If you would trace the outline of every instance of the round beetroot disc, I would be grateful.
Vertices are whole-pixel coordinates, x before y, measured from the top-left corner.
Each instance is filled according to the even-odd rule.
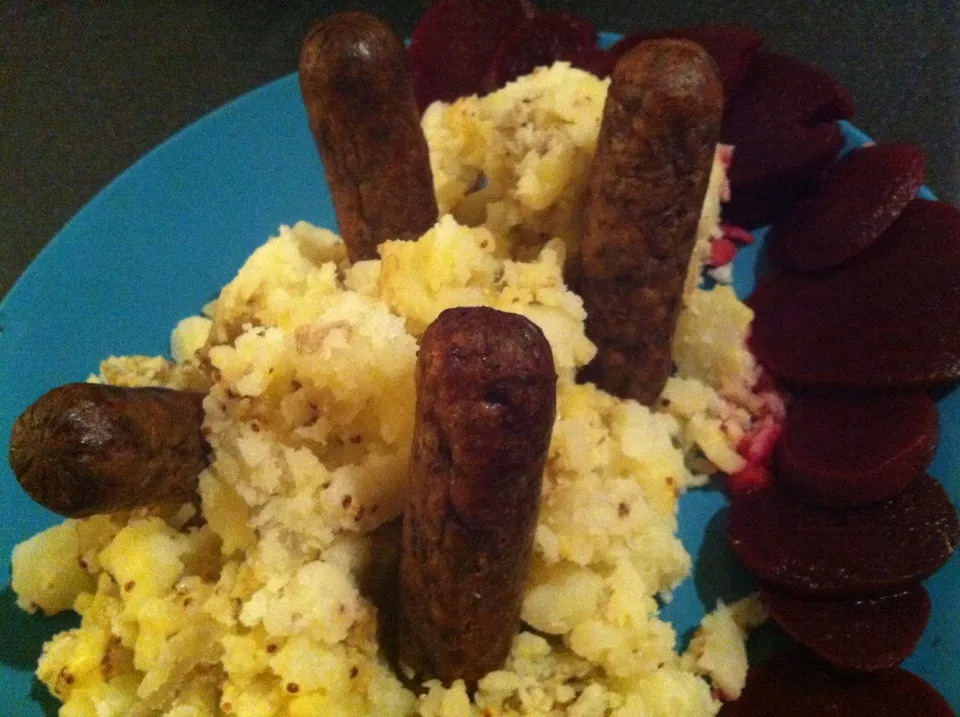
[[[939,385],[960,380],[960,237],[960,211],[946,203],[914,199],[878,241],[854,260],[822,274],[794,274],[767,281],[751,303],[756,312],[749,341],[758,359],[775,377],[806,385],[824,387],[878,388]]]
[[[424,12],[411,35],[409,54],[414,80],[416,99],[421,110],[436,100],[451,101],[459,97],[479,93],[488,68],[502,41],[521,24],[534,15],[535,10],[529,0],[437,0]]]
[[[924,680],[900,668],[894,668],[866,674],[846,674],[834,670],[822,663],[799,654],[787,654],[750,668],[744,690],[739,699],[725,704],[719,712],[719,717],[952,717],[953,712],[946,700]]]
[[[771,617],[789,636],[822,659],[840,668],[861,671],[872,671],[897,666],[912,653],[927,624],[931,606],[929,595],[922,585],[916,584],[896,593],[857,600],[824,600],[794,596],[767,590],[761,591],[761,598]]]
[[[939,440],[938,416],[935,404],[925,391],[906,391],[894,393],[865,394],[855,393],[801,396],[793,405],[776,449],[776,479],[803,501],[828,507],[847,507],[884,501],[897,495],[926,469],[933,457]]]
[[[753,55],[740,81],[738,90],[729,97],[720,138],[722,142],[736,146],[730,173],[732,199],[724,208],[724,215],[730,222],[751,229],[779,219],[802,197],[808,196],[817,186],[822,172],[832,163],[842,145],[842,134],[834,120],[853,117],[853,105],[847,90],[823,69],[783,55],[761,50]]]
[[[850,259],[869,246],[890,226],[916,194],[924,181],[924,159],[919,150],[909,144],[882,144],[854,150],[827,170],[822,183],[813,196],[797,204],[772,230],[769,239],[785,267],[803,270],[821,270],[836,266]]]
[[[520,76],[528,74],[538,67],[551,65],[558,60],[574,61],[585,57],[596,48],[597,40],[596,29],[584,19],[571,13],[562,11],[541,12],[515,29],[501,44],[492,60],[482,87],[488,92],[498,89]]]
[[[792,594],[825,597],[867,597],[890,592],[932,575],[950,556],[958,542],[958,514],[940,483],[930,476],[922,475],[895,499],[853,509],[841,510],[808,506],[772,486],[744,494],[733,501],[729,511],[728,540],[734,555],[765,586]]]
[[[770,223],[789,211],[800,197],[808,196],[816,187],[824,170],[834,161],[843,144],[843,135],[835,121],[811,126],[798,121],[779,119],[763,106],[734,106],[726,111],[720,140],[735,147],[729,174],[732,200],[723,206],[724,217],[731,223],[751,229]]]

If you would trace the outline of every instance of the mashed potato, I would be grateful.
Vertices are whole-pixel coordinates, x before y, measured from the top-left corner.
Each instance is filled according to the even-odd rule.
[[[735,446],[753,423],[755,367],[743,341],[752,314],[726,288],[706,292],[695,285],[717,225],[724,169],[715,163],[674,352],[677,368],[654,411],[573,380],[596,351],[584,332],[583,302],[563,282],[563,266],[576,247],[582,190],[599,129],[606,83],[560,62],[487,97],[431,106],[423,119],[443,218],[417,242],[386,242],[379,259],[350,265],[338,236],[302,222],[286,228],[257,249],[203,315],[184,319],[172,333],[172,362],[156,357],[110,358],[95,379],[123,385],[162,385],[206,391],[204,431],[212,448],[212,463],[200,476],[201,515],[190,505],[67,521],[19,545],[13,555],[13,584],[23,608],[51,613],[70,608],[82,615],[81,627],[56,635],[44,648],[37,675],[63,703],[62,717],[239,715],[243,717],[350,715],[449,717],[525,715],[692,717],[717,713],[717,694],[737,695],[745,677],[744,631],[757,620],[755,603],[723,606],[706,618],[687,654],[677,655],[674,629],[658,617],[658,602],[690,574],[691,560],[676,536],[678,496],[716,470],[735,471],[744,465]],[[419,336],[442,310],[457,305],[484,305],[525,315],[541,327],[552,345],[558,373],[558,409],[546,471],[533,560],[523,605],[523,626],[505,666],[483,678],[472,696],[463,684],[430,683],[419,697],[399,683],[377,647],[377,611],[359,590],[371,558],[371,533],[402,512],[415,403],[414,370]]]

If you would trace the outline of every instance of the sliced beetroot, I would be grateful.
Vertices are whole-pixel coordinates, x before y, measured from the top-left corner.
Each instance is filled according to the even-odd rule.
[[[790,653],[749,668],[744,690],[739,699],[725,704],[717,717],[953,717],[953,712],[946,700],[924,680],[898,667],[865,674],[839,672],[820,662],[797,653]]]
[[[756,115],[761,114],[781,123],[802,123],[810,126],[842,119],[850,119],[854,114],[853,102],[846,88],[821,68],[787,56],[761,50],[756,52],[742,78],[738,91],[731,99],[731,109]]]
[[[899,494],[913,480],[925,471],[933,457],[939,440],[938,415],[934,402],[925,391],[907,391],[895,393],[812,395],[803,396],[796,401],[786,421],[785,428],[776,449],[776,479],[803,501],[826,507],[849,507],[887,500]]]
[[[895,499],[853,509],[842,510],[812,507],[799,502],[780,490],[768,488],[745,493],[732,502],[729,513],[728,536],[732,550],[741,563],[764,585],[796,595],[850,597],[878,595],[918,581],[932,574],[948,559],[958,542],[957,513],[939,482],[923,474]]]
[[[597,47],[590,47],[580,52],[571,59],[571,64],[575,67],[577,67],[593,74],[600,78],[608,77],[612,71],[617,59],[608,49],[604,49]]]
[[[960,237],[960,211],[944,203],[915,199],[880,239],[855,260],[822,275],[785,275],[769,282],[751,304],[756,311],[750,339],[756,357],[776,377],[808,385],[873,388],[938,385],[960,380]]]
[[[502,41],[519,26],[534,15],[534,9],[528,0],[437,0],[425,11],[412,33],[409,54],[413,73],[417,102],[422,110],[432,102],[438,100],[451,101],[459,97],[479,93],[488,68]]]
[[[761,599],[773,620],[792,638],[820,658],[839,668],[860,671],[873,671],[895,667],[911,654],[924,631],[929,617],[931,606],[929,595],[922,585],[916,584],[896,593],[858,600],[825,600],[794,596],[767,590],[761,591]]]
[[[624,37],[609,49],[614,62],[642,41],[656,39],[686,39],[701,45],[714,60],[725,92],[728,96],[737,89],[745,72],[762,44],[762,37],[752,28],[739,25],[700,25],[634,34]]]
[[[741,81],[738,91],[729,98],[720,141],[736,146],[730,174],[732,199],[725,209],[725,217],[750,229],[775,221],[799,199],[811,193],[818,183],[822,172],[832,163],[843,143],[842,134],[833,121],[853,117],[853,105],[847,90],[822,69],[776,53],[757,51]]]
[[[854,150],[826,172],[822,183],[813,196],[798,205],[772,229],[769,240],[777,248],[778,256],[785,267],[806,270],[822,270],[845,262],[873,243],[893,222],[916,194],[924,181],[924,159],[920,151],[909,144],[882,144]]]
[[[559,60],[571,61],[597,46],[597,34],[594,26],[581,17],[565,11],[551,11],[539,13],[519,26],[501,43],[490,64],[482,87],[488,92],[497,89],[520,76],[528,74],[538,67],[550,65]]]
[[[729,176],[732,199],[722,208],[725,220],[752,230],[776,220],[791,208],[797,200],[810,194],[818,185],[823,172],[832,164],[843,145],[843,135],[836,123],[822,124],[812,127],[799,123],[781,123],[768,117],[734,110],[727,113],[724,120],[724,142],[735,145]]]

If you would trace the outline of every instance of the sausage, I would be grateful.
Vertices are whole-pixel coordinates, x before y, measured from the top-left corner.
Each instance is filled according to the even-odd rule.
[[[416,239],[437,222],[438,214],[427,144],[421,128],[407,53],[400,39],[383,23],[368,13],[352,12],[334,15],[310,29],[300,52],[299,73],[301,89],[312,132],[323,161],[339,227],[352,262],[377,258],[376,246],[389,239]]]
[[[175,502],[186,502],[195,499],[199,473],[208,465],[209,447],[201,432],[203,416],[202,394],[161,388],[130,388],[88,383],[71,383],[51,390],[30,406],[16,421],[10,437],[10,463],[17,480],[34,501],[63,516],[78,517]]]
[[[615,66],[603,114],[597,148],[587,183],[579,257],[571,279],[585,302],[587,335],[598,347],[598,355],[583,376],[609,392],[650,405],[659,394],[671,372],[671,343],[681,305],[684,281],[691,256],[721,123],[724,102],[723,91],[713,60],[698,44],[677,40],[644,41],[621,58]]]
[[[556,411],[556,375],[550,346],[539,328],[524,317],[487,308],[457,308],[442,312],[423,335],[416,371],[417,405],[410,469],[410,494],[404,515],[400,576],[400,615],[398,650],[401,673],[413,671],[418,679],[464,680],[471,684],[488,672],[502,666],[518,628],[523,588],[528,570],[539,507],[542,477]]]

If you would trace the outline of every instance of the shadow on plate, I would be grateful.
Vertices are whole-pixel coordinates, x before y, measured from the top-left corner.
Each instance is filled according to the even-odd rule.
[[[52,696],[47,688],[35,677],[30,694],[31,699],[37,703],[41,710],[44,717],[57,717],[61,703]]]
[[[45,616],[41,613],[29,614],[16,606],[16,595],[10,586],[6,586],[0,593],[0,663],[16,671],[30,673],[34,671],[44,643],[56,633],[78,626],[79,621],[78,616],[70,611],[51,617]],[[37,703],[46,717],[56,717],[60,703],[50,695],[45,686],[34,678],[29,697]]]
[[[716,512],[710,519],[705,527],[702,544],[698,553],[694,567],[694,581],[699,598],[705,606],[714,606],[719,599],[729,604],[753,592],[756,587],[750,575],[744,571],[728,549],[726,536],[728,508],[724,507]]]
[[[710,606],[721,600],[729,604],[756,591],[758,587],[752,576],[741,567],[728,548],[726,534],[729,508],[725,507],[715,513],[706,526],[703,541],[694,568],[694,579],[698,595],[704,604]],[[748,658],[751,665],[759,663],[791,646],[792,641],[769,619],[763,626],[751,631],[748,642]],[[693,635],[691,631],[683,636],[684,646]]]

